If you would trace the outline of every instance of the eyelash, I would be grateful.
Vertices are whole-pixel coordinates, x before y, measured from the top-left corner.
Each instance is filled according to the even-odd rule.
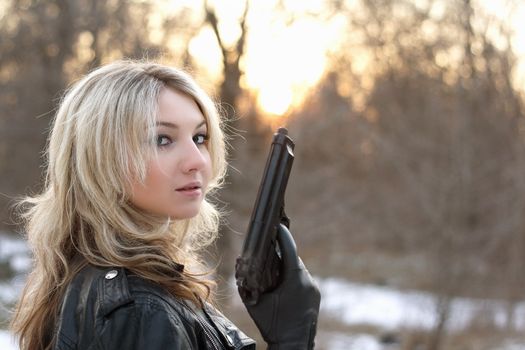
[[[156,143],[157,147],[164,147],[172,143],[172,141],[170,137],[166,135],[158,135],[156,139]],[[164,144],[162,142],[163,138],[164,139],[166,139],[170,142],[166,144]]]
[[[209,137],[207,133],[199,133],[193,137],[194,142],[198,145],[205,145],[208,143]],[[196,140],[199,138],[201,138],[201,141],[199,142]]]
[[[161,134],[157,136],[156,145],[161,148],[169,145],[174,142],[173,141],[169,136]],[[209,139],[209,136],[205,133],[200,133],[195,135],[194,135],[192,139],[198,146],[201,145],[206,145]],[[163,139],[167,139],[169,143],[162,143]]]

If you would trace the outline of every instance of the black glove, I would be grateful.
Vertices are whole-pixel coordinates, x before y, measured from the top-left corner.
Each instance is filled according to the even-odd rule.
[[[282,256],[282,279],[280,285],[275,289],[261,295],[256,305],[245,305],[250,315],[256,324],[264,339],[272,350],[305,349],[313,349],[320,303],[320,293],[314,281],[297,254],[295,242],[287,227],[281,224],[277,233],[277,238]]]

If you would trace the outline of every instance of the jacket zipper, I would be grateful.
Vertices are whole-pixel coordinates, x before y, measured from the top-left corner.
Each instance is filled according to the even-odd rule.
[[[184,303],[178,300],[177,301],[178,303],[195,315],[196,319],[201,326],[206,336],[210,341],[211,342],[214,349],[218,350],[225,349],[223,348],[225,347],[221,346],[221,342],[220,339],[217,339],[218,336],[214,334],[213,330],[210,330],[210,326],[204,319],[203,321],[203,317],[190,307],[188,306]]]
[[[213,333],[208,329],[209,325],[200,320],[199,316],[198,319],[202,326],[207,336],[210,340],[212,344],[217,350],[221,350],[222,347],[218,344],[217,343],[216,344],[217,340]]]

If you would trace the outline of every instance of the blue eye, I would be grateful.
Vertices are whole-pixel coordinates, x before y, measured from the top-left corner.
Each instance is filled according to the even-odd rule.
[[[166,146],[172,143],[172,141],[168,136],[164,135],[158,135],[156,141],[156,145],[160,147],[165,146]]]
[[[203,145],[207,143],[208,139],[208,135],[206,134],[198,134],[193,137],[193,141],[198,145]]]

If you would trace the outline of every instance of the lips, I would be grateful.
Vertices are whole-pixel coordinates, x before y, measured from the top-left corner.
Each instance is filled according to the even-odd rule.
[[[193,191],[201,189],[202,186],[200,182],[191,182],[181,187],[176,189],[176,191],[182,192],[185,191]]]
[[[191,182],[181,187],[177,188],[175,192],[190,200],[195,200],[203,197],[202,184],[199,182]]]

